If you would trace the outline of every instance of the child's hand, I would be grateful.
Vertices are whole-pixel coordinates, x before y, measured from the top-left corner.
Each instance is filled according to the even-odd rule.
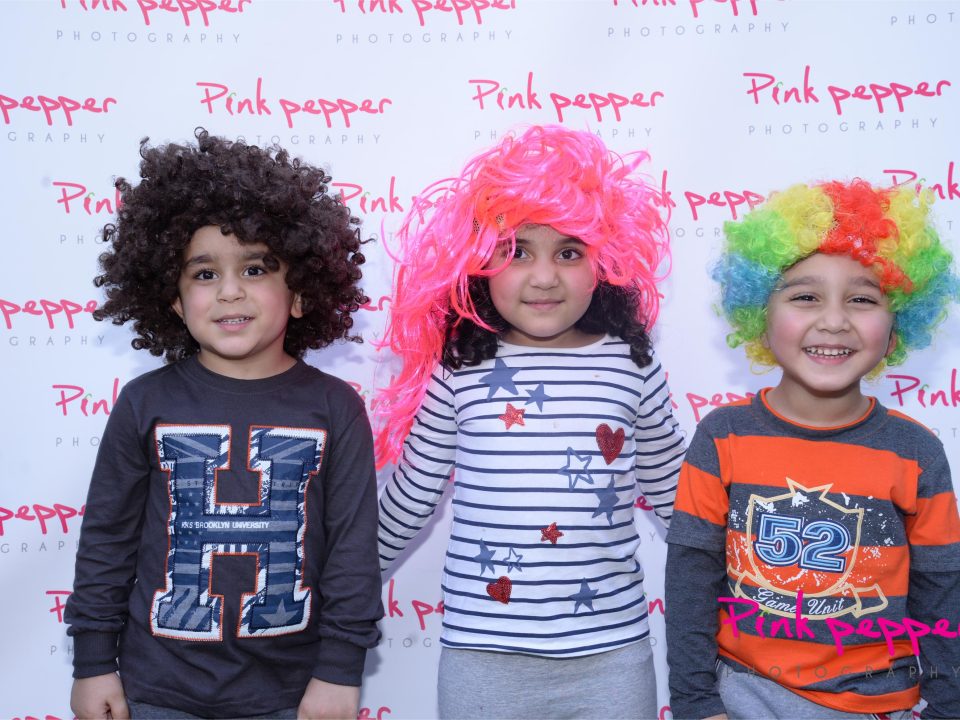
[[[721,713],[723,714],[719,714],[703,719],[706,720],[727,720],[728,717],[726,713]]]
[[[112,718],[114,720],[126,720],[130,717],[122,685],[116,672],[103,675],[74,680],[72,688],[70,704],[73,712],[80,720]]]
[[[339,685],[312,678],[309,683],[299,706],[297,716],[298,720],[356,720],[358,713],[360,694],[360,687]]]

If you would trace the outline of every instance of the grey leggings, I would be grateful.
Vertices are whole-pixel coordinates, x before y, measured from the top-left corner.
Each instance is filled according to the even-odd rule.
[[[656,681],[651,645],[648,639],[611,651],[580,657],[558,659],[518,654],[442,648],[441,652],[438,685],[439,717],[445,720],[496,718],[601,718],[608,720],[619,718],[648,719],[657,717]]]

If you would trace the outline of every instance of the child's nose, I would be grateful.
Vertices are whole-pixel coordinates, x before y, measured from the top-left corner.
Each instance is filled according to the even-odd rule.
[[[849,329],[850,325],[849,318],[846,307],[843,303],[826,303],[824,307],[819,319],[820,328],[829,332],[840,332]]]
[[[538,259],[533,265],[531,272],[531,284],[536,287],[541,288],[547,288],[554,287],[558,281],[558,275],[556,266],[551,259]]]
[[[239,278],[231,275],[225,275],[222,279],[218,287],[218,300],[226,302],[231,302],[242,298],[244,294],[242,284]]]

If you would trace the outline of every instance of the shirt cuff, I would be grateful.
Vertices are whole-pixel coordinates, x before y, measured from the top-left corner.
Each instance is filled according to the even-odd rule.
[[[73,636],[73,663],[74,667],[73,678],[80,679],[113,673],[118,671],[117,661],[119,633],[90,631],[79,633]]]
[[[322,637],[316,665],[312,674],[315,678],[334,684],[359,687],[362,683],[362,678],[367,649],[332,637]]]

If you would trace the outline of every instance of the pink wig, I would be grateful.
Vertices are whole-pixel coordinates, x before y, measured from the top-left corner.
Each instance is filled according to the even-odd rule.
[[[432,184],[423,193],[398,230],[399,248],[391,314],[382,346],[387,347],[403,362],[399,375],[377,395],[374,405],[380,421],[375,445],[380,466],[396,459],[423,399],[431,375],[441,358],[452,314],[455,324],[467,317],[482,328],[491,329],[479,316],[468,286],[471,277],[489,277],[504,269],[505,263],[491,265],[497,246],[506,241],[515,244],[515,230],[527,224],[545,225],[584,242],[599,283],[631,288],[636,292],[639,321],[652,328],[659,311],[658,272],[669,255],[667,228],[658,208],[660,194],[634,172],[649,155],[640,151],[624,158],[608,150],[595,135],[558,126],[533,126],[518,137],[509,134],[497,145],[470,160],[459,177]]]

